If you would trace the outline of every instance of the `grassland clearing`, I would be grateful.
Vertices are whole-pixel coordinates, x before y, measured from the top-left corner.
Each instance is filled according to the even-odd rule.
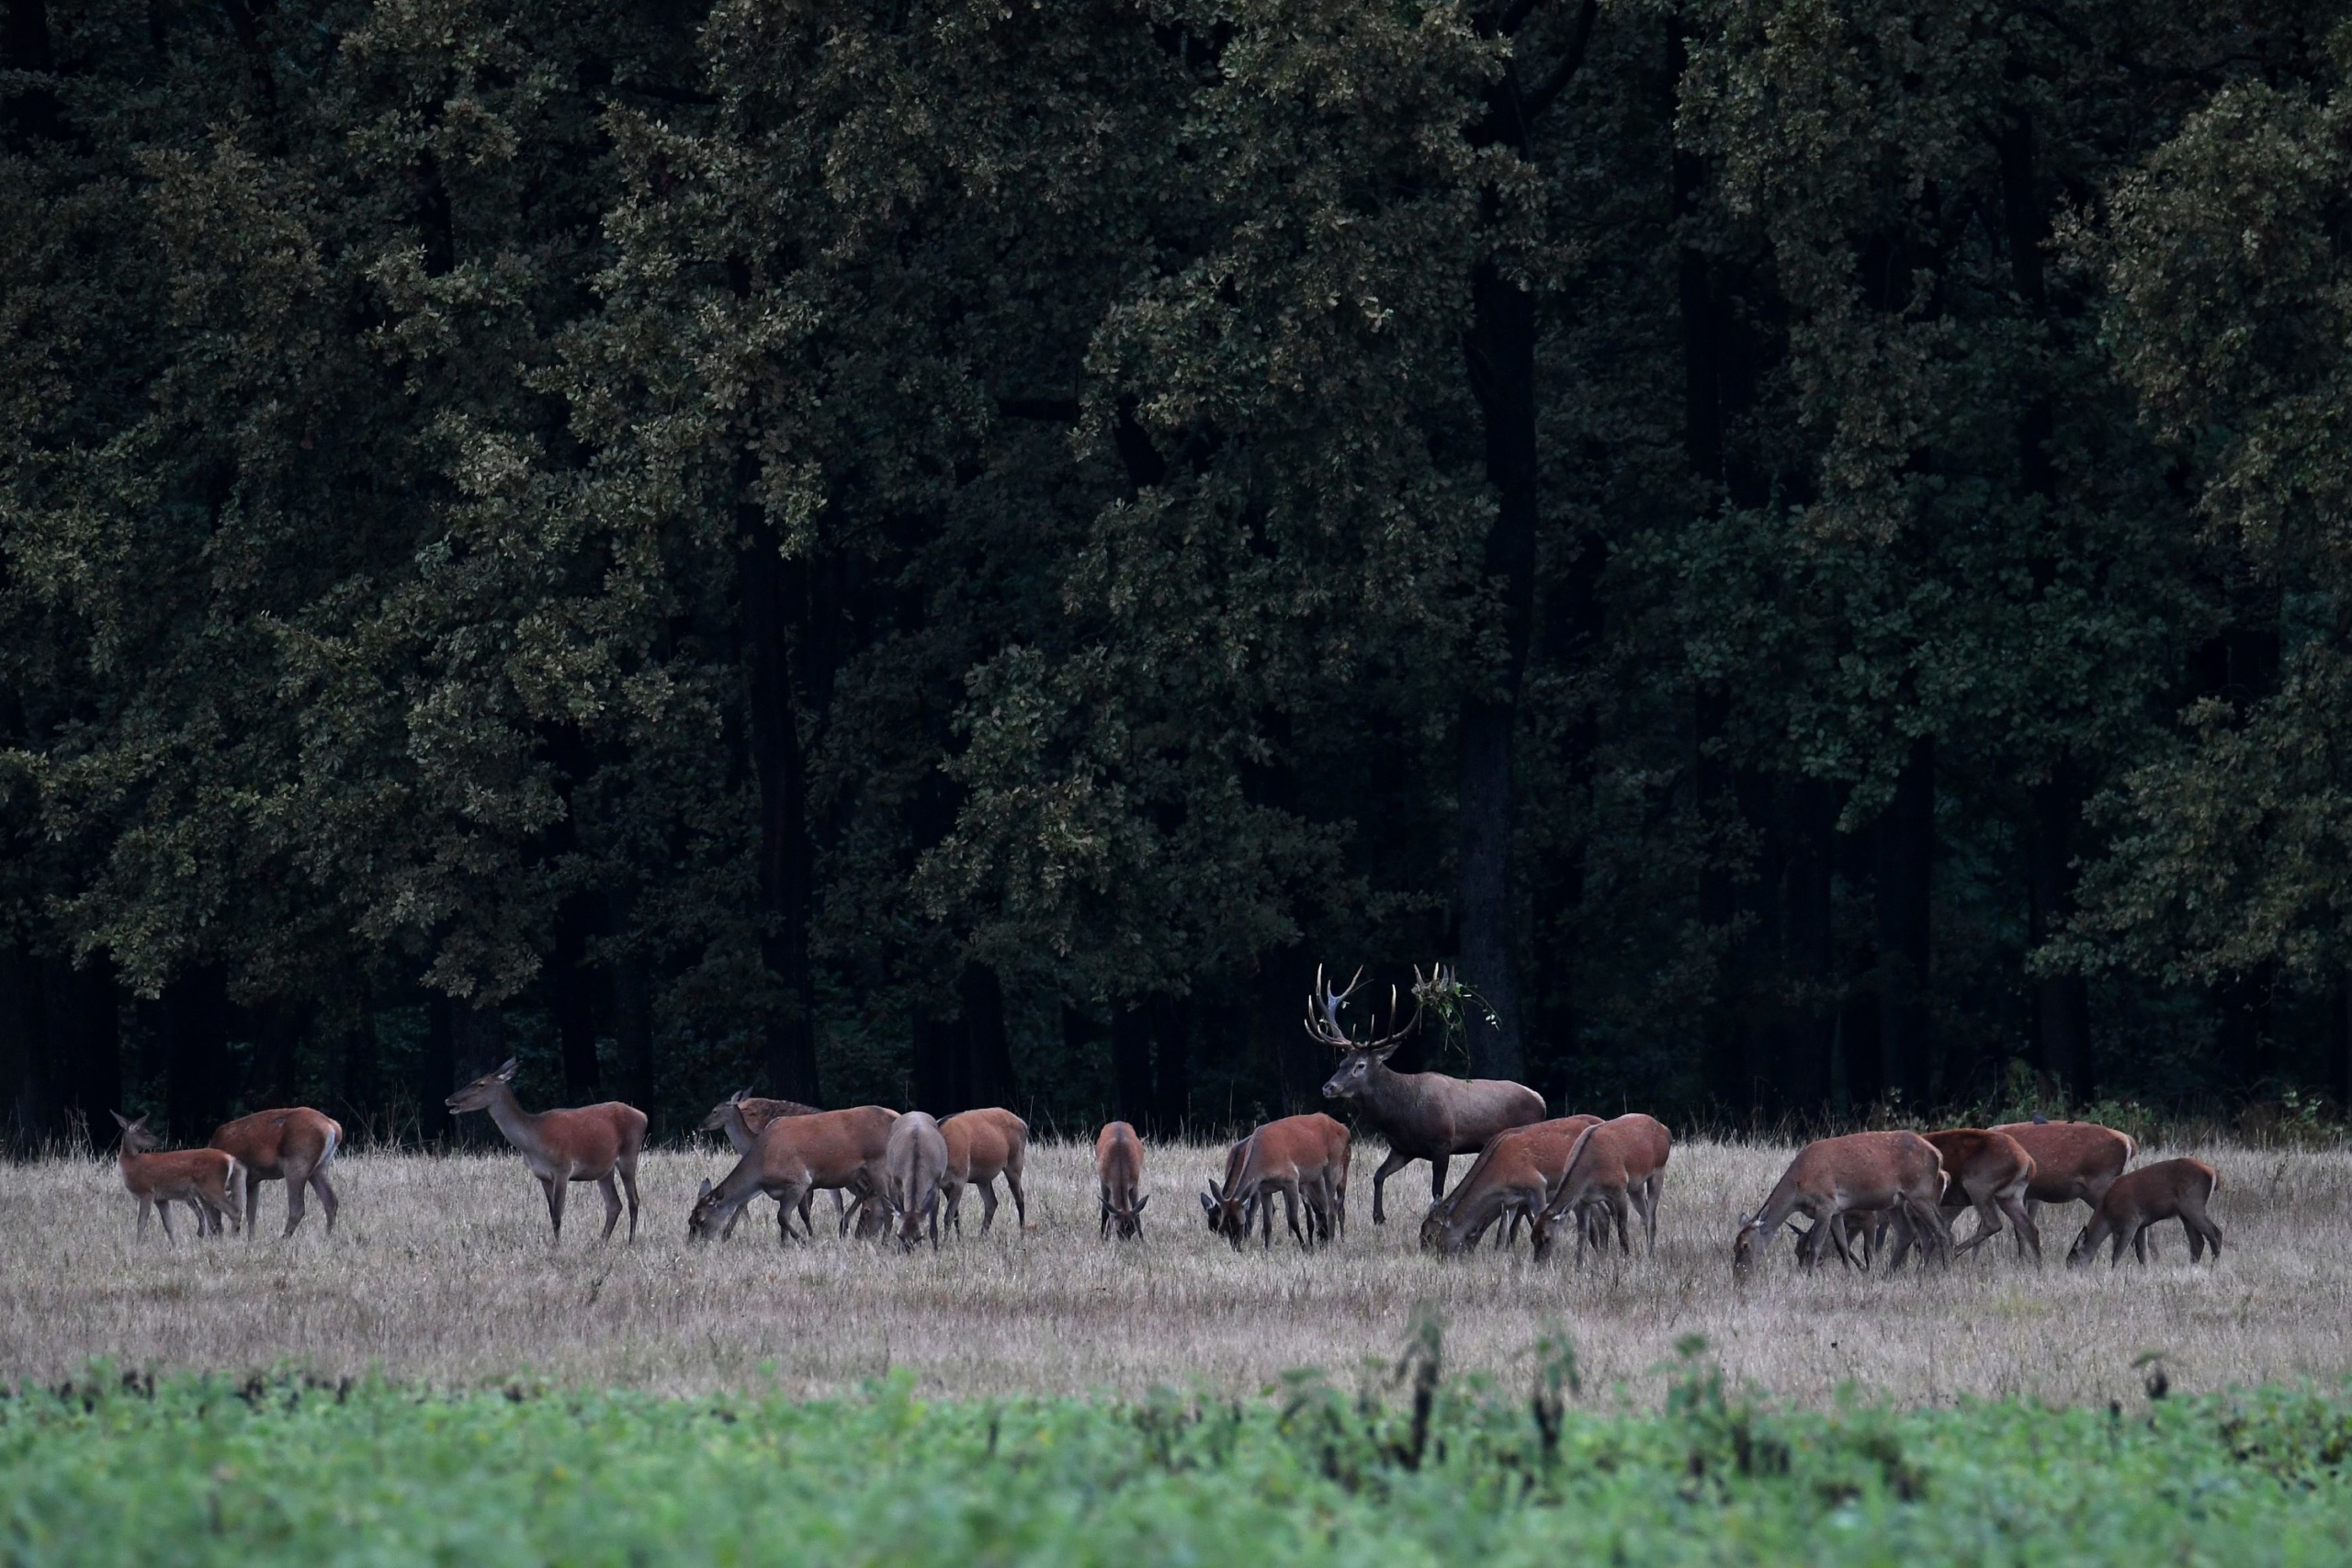
[[[834,1238],[822,1203],[818,1242],[780,1247],[764,1201],[724,1245],[688,1246],[684,1220],[697,1183],[733,1164],[724,1151],[648,1151],[640,1169],[646,1230],[634,1247],[571,1235],[551,1253],[538,1189],[512,1153],[442,1157],[354,1151],[335,1164],[343,1213],[332,1238],[315,1220],[289,1241],[276,1240],[282,1194],[270,1188],[258,1240],[137,1240],[133,1209],[110,1165],[61,1158],[11,1168],[8,1220],[0,1226],[0,1376],[53,1385],[101,1354],[129,1368],[244,1375],[274,1369],[454,1388],[527,1383],[673,1394],[833,1395],[904,1368],[922,1396],[1144,1395],[1156,1387],[1250,1395],[1309,1365],[1349,1378],[1368,1359],[1392,1359],[1407,1320],[1425,1306],[1443,1319],[1449,1367],[1521,1387],[1533,1345],[1555,1325],[1574,1337],[1590,1401],[1656,1406],[1683,1337],[1704,1336],[1733,1389],[1826,1405],[1843,1383],[1904,1406],[2012,1396],[2084,1406],[2141,1398],[2143,1353],[2159,1351],[2182,1392],[2338,1378],[2352,1366],[2352,1156],[2335,1149],[2149,1148],[2143,1160],[2194,1153],[2222,1173],[2212,1212],[2229,1241],[2220,1267],[2192,1266],[2176,1225],[2154,1266],[2069,1271],[2058,1262],[2086,1211],[2043,1210],[2049,1262],[2039,1270],[2015,1258],[2006,1236],[1945,1271],[1892,1279],[1798,1268],[1783,1236],[1745,1288],[1735,1288],[1728,1256],[1738,1213],[1756,1207],[1790,1157],[1787,1147],[1690,1141],[1677,1147],[1667,1174],[1657,1253],[1576,1267],[1486,1249],[1451,1261],[1420,1255],[1414,1243],[1427,1192],[1418,1167],[1391,1185],[1392,1222],[1374,1228],[1364,1179],[1379,1150],[1358,1148],[1347,1238],[1326,1252],[1232,1250],[1206,1232],[1194,1194],[1222,1166],[1222,1147],[1153,1145],[1145,1243],[1104,1244],[1090,1146],[1043,1140],[1028,1155],[1029,1231],[967,1232],[913,1254]]]

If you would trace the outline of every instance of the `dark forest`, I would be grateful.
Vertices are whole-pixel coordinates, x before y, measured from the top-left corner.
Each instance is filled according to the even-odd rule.
[[[144,1109],[188,1140],[235,1110],[308,1100],[378,1137],[447,1138],[443,1094],[513,1053],[531,1103],[628,1098],[673,1136],[730,1089],[947,1111],[997,1102],[1069,1132],[1114,1112],[1159,1134],[1314,1104],[1330,1057],[1299,1025],[1318,964],[1387,987],[1442,960],[1483,1000],[1399,1058],[1532,1083],[1556,1109],[1805,1125],[1996,1107],[2216,1118],[2334,1117],[2352,1088],[2352,31],[2342,6],[1849,0],[0,0],[0,1092],[16,1147],[78,1138]]]

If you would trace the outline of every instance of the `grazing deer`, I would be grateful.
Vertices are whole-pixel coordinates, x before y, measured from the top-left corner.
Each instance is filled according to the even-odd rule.
[[[1663,1124],[1645,1113],[1629,1113],[1589,1128],[1580,1135],[1556,1187],[1535,1219],[1532,1244],[1537,1261],[1547,1257],[1561,1222],[1589,1208],[1598,1209],[1603,1220],[1613,1220],[1622,1255],[1630,1255],[1627,1218],[1629,1208],[1642,1219],[1650,1252],[1655,1253],[1657,1213],[1672,1138]],[[1580,1266],[1588,1238],[1598,1251],[1606,1245],[1606,1224],[1591,1230],[1578,1224],[1577,1260]]]
[[[747,1090],[741,1090],[712,1108],[696,1130],[723,1132],[739,1156],[749,1153],[766,1124],[780,1117],[819,1114],[818,1108],[787,1100],[751,1097]],[[812,1239],[814,1234],[809,1211],[813,1190],[803,1195],[797,1209],[803,1226]],[[836,1220],[843,1218],[842,1190],[833,1189]]]
[[[2140,1263],[2148,1262],[2148,1227],[2166,1219],[2178,1219],[2187,1234],[2192,1262],[2199,1261],[2209,1244],[2218,1265],[2222,1245],[2222,1232],[2208,1215],[2207,1206],[2220,1181],[2214,1167],[2194,1158],[2177,1158],[2158,1162],[2121,1176],[2107,1187],[2089,1223],[2075,1240],[2066,1259],[2071,1267],[2085,1267],[2094,1260],[2101,1244],[2113,1237],[2111,1266],[2120,1265],[2127,1239]]]
[[[1114,1121],[1100,1131],[1094,1149],[1100,1188],[1102,1239],[1110,1239],[1114,1230],[1119,1239],[1142,1239],[1142,1213],[1148,1196],[1138,1193],[1144,1161],[1144,1148],[1139,1137],[1128,1122]]]
[[[733,1170],[717,1186],[705,1179],[689,1219],[689,1239],[727,1238],[741,1212],[753,1197],[763,1193],[777,1201],[780,1241],[792,1239],[789,1218],[808,1194],[820,1188],[879,1194],[884,1187],[884,1160],[890,1131],[899,1114],[878,1105],[846,1110],[779,1117],[766,1124]],[[864,1198],[842,1220],[845,1231],[852,1216],[862,1218],[867,1211]]]
[[[1924,1134],[1939,1152],[1947,1181],[1941,1204],[1948,1225],[1962,1209],[1973,1207],[1980,1220],[1978,1232],[1955,1248],[1962,1256],[1988,1241],[2002,1229],[2001,1216],[2006,1214],[2016,1227],[2018,1244],[2041,1262],[2041,1245],[2038,1228],[2024,1202],[2036,1169],[2036,1161],[2012,1136],[1992,1130],[1951,1129]]]
[[[1321,1090],[1327,1099],[1353,1101],[1362,1115],[1388,1141],[1390,1152],[1374,1175],[1374,1224],[1385,1224],[1384,1188],[1385,1179],[1416,1158],[1430,1161],[1432,1201],[1443,1199],[1452,1156],[1477,1153],[1498,1132],[1544,1121],[1546,1108],[1542,1095],[1525,1086],[1504,1080],[1464,1080],[1436,1073],[1398,1074],[1385,1065],[1418,1023],[1421,1012],[1418,996],[1413,1020],[1385,1036],[1358,1043],[1348,1035],[1340,1021],[1340,1009],[1361,982],[1361,973],[1346,990],[1335,992],[1318,969],[1316,990],[1309,1000],[1306,1028],[1311,1035],[1341,1054],[1340,1065]]]
[[[2000,1124],[1989,1130],[2013,1138],[2034,1162],[2035,1170],[2025,1195],[2028,1203],[2083,1201],[2095,1212],[2107,1190],[2124,1170],[2137,1151],[2133,1139],[2120,1132],[2090,1122],[2031,1121]],[[2022,1257],[2024,1241],[2021,1233],[2017,1245]]]
[[[151,1210],[159,1213],[165,1237],[175,1240],[169,1210],[173,1201],[186,1201],[195,1213],[198,1235],[220,1234],[224,1215],[232,1232],[246,1201],[246,1171],[236,1158],[224,1151],[210,1148],[158,1153],[160,1141],[146,1125],[146,1117],[127,1121],[118,1112],[111,1112],[122,1133],[117,1162],[125,1188],[139,1202],[138,1235],[143,1240]]]
[[[1563,1175],[1578,1137],[1602,1119],[1582,1114],[1507,1129],[1489,1139],[1461,1182],[1445,1198],[1433,1201],[1423,1221],[1419,1242],[1422,1249],[1454,1254],[1475,1248],[1488,1225],[1496,1225],[1499,1247],[1522,1220],[1539,1214]]]
[[[511,1057],[502,1066],[458,1089],[444,1101],[452,1113],[485,1110],[541,1184],[546,1195],[554,1242],[558,1243],[570,1183],[586,1181],[597,1182],[605,1201],[605,1220],[601,1238],[608,1241],[623,1210],[615,1178],[626,1190],[631,1243],[638,1229],[639,1203],[635,1177],[648,1123],[645,1113],[622,1102],[610,1101],[580,1108],[531,1112],[522,1109],[510,1085],[519,1063]]]
[[[339,1122],[314,1109],[300,1107],[261,1111],[220,1125],[214,1132],[208,1146],[232,1155],[247,1172],[244,1220],[248,1240],[255,1234],[260,1183],[278,1179],[287,1182],[288,1212],[282,1236],[291,1236],[306,1215],[305,1187],[315,1192],[324,1212],[327,1231],[333,1234],[339,1202],[327,1177],[344,1135]]]
[[[960,1233],[960,1201],[966,1185],[977,1186],[984,1204],[981,1235],[987,1235],[998,1206],[993,1182],[1001,1173],[1014,1202],[1019,1227],[1025,1230],[1025,1197],[1022,1185],[1029,1132],[1024,1121],[1008,1110],[991,1108],[960,1111],[939,1123],[949,1154],[944,1188],[947,1224]]]
[[[1923,1258],[1949,1256],[1950,1239],[1939,1211],[1945,1184],[1939,1157],[1934,1146],[1915,1132],[1862,1132],[1813,1142],[1799,1152],[1758,1213],[1741,1216],[1734,1250],[1735,1272],[1744,1274],[1792,1217],[1802,1213],[1813,1221],[1815,1239],[1826,1235],[1850,1264],[1842,1216],[1850,1210],[1896,1210],[1896,1248],[1890,1269],[1899,1268],[1916,1237]],[[1799,1247],[1800,1260],[1809,1267],[1817,1259],[1821,1243]]]
[[[935,1251],[938,1247],[942,1191],[949,1166],[949,1148],[938,1122],[926,1112],[910,1111],[898,1118],[891,1128],[885,1154],[884,1201],[898,1223],[900,1251],[911,1251],[922,1240],[924,1223],[928,1220],[930,1243]]]
[[[1283,1197],[1289,1230],[1306,1250],[1317,1239],[1330,1240],[1338,1225],[1348,1156],[1347,1132],[1331,1118],[1318,1113],[1281,1119],[1262,1125],[1229,1149],[1224,1183],[1212,1180],[1201,1200],[1211,1227],[1238,1249],[1244,1244],[1253,1212],[1260,1219],[1264,1246],[1271,1247],[1272,1194],[1278,1192]],[[1298,1209],[1303,1199],[1307,1208],[1308,1231],[1301,1232]]]

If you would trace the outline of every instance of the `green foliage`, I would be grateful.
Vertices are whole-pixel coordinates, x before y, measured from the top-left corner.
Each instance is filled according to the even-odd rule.
[[[1905,1412],[1860,1405],[1811,1413],[1714,1398],[1649,1415],[1566,1409],[1550,1449],[1519,1401],[1448,1386],[1417,1454],[1405,1438],[1408,1415],[1340,1398],[1317,1383],[1276,1404],[1159,1395],[1144,1403],[922,1401],[900,1373],[854,1399],[808,1404],[750,1396],[688,1401],[531,1387],[448,1395],[377,1384],[325,1388],[268,1380],[153,1382],[99,1371],[59,1391],[27,1389],[0,1408],[0,1539],[17,1561],[113,1562],[162,1551],[185,1562],[1535,1562],[1597,1556],[1623,1562],[1935,1562],[1988,1555],[2086,1562],[2332,1560],[2345,1551],[2352,1411],[2339,1394],[2283,1391],[2158,1400],[2140,1409],[2054,1411],[2013,1402]]]

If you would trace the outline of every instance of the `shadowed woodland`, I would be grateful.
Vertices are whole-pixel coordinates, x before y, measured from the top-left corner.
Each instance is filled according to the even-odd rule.
[[[741,1087],[821,1104],[1012,1105],[1048,1128],[1117,1115],[1158,1136],[1318,1103],[1329,1056],[1299,1026],[1317,963],[1389,981],[1444,958],[1487,1004],[1397,1058],[1532,1083],[1555,1108],[1816,1122],[1996,1103],[2313,1118],[2352,1100],[2352,715],[2351,38],[2343,6],[1686,0],[1069,0],[1052,6],[797,0],[0,0],[0,1092],[19,1148],[151,1111],[183,1140],[238,1110],[309,1100],[374,1137],[450,1138],[445,1094],[513,1054],[533,1103],[625,1097],[672,1135]]]

